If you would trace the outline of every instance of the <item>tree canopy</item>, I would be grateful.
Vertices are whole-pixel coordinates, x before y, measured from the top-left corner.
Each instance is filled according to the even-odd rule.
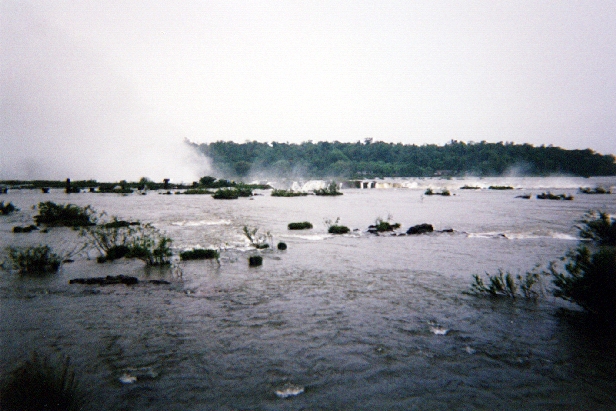
[[[407,145],[400,143],[389,143],[367,139],[363,142],[352,143],[307,141],[300,144],[250,142],[240,143],[220,141],[201,144],[189,143],[211,159],[215,168],[226,177],[244,177],[253,173],[320,178],[325,177],[365,178],[384,177],[425,177],[437,175],[462,175],[495,176],[510,172],[517,172],[524,175],[541,176],[560,174],[579,176],[603,176],[616,175],[616,157],[597,153],[590,149],[580,150],[567,150],[559,147],[547,146],[536,147],[529,144],[474,142],[467,143],[453,140],[443,146],[433,145]]]

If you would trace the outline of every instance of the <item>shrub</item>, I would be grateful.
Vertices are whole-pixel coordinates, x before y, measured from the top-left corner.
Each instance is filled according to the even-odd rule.
[[[237,190],[233,189],[226,189],[221,188],[216,191],[213,196],[214,199],[237,199],[239,198],[239,194]]]
[[[263,265],[262,264],[263,260],[262,256],[250,256],[249,259],[249,266],[254,267]]]
[[[340,225],[333,225],[329,227],[328,232],[328,233],[333,234],[345,234],[351,231],[350,230],[348,227]]]
[[[6,204],[5,204],[3,200],[1,203],[0,201],[0,215],[8,215],[15,211],[19,210],[10,202]]]
[[[283,242],[279,242],[277,246],[278,250],[279,250],[283,251],[287,249],[287,244]]]
[[[515,188],[511,186],[489,186],[488,189],[493,190],[512,190]]]
[[[217,250],[209,249],[195,249],[186,251],[180,253],[180,260],[197,260],[210,259],[214,259],[219,260],[219,253]]]
[[[473,275],[474,282],[471,286],[471,292],[477,294],[488,294],[494,296],[506,296],[511,298],[515,298],[521,296],[527,299],[536,299],[544,294],[544,289],[542,280],[543,272],[538,271],[538,266],[534,270],[527,272],[524,276],[518,275],[514,277],[511,273],[499,269],[497,274],[493,275],[486,273],[488,280],[488,286],[477,274]]]
[[[75,378],[75,373],[70,365],[70,360],[67,356],[60,364],[53,364],[46,358],[41,358],[34,352],[30,359],[15,369],[2,384],[0,391],[0,396],[2,403],[2,409],[8,411],[34,411],[42,410],[69,411],[82,409],[85,404],[85,398]]]
[[[338,190],[335,182],[331,182],[326,188],[314,190],[314,194],[320,196],[336,196],[344,194]]]
[[[213,192],[207,189],[188,189],[183,192],[178,193],[180,194],[191,195],[196,195],[213,194]]]
[[[598,213],[594,212],[587,212],[581,221],[584,225],[579,228],[580,237],[594,241],[598,246],[616,246],[616,219],[612,219],[607,213],[602,212]]]
[[[267,242],[272,240],[272,236],[270,232],[266,232],[265,234],[258,233],[259,229],[255,227],[256,228],[250,228],[244,225],[243,230],[244,235],[248,238],[251,245],[258,249],[262,249],[269,248],[269,243]]]
[[[312,229],[313,225],[309,222],[305,221],[306,222],[301,222],[289,223],[288,225],[288,229],[291,230],[297,230]]]
[[[172,240],[164,235],[158,230],[149,224],[133,223],[124,222],[114,217],[113,221],[90,228],[83,229],[81,234],[88,238],[87,245],[99,251],[101,255],[97,258],[98,262],[112,261],[124,257],[141,259],[148,265],[165,265],[170,263],[169,258],[172,254],[170,247]]]
[[[39,214],[33,217],[37,225],[44,224],[50,226],[82,227],[96,225],[93,220],[95,212],[90,206],[82,207],[73,204],[59,205],[52,202],[42,202],[38,204]]]
[[[274,189],[271,193],[271,196],[278,197],[292,197],[307,196],[308,194],[309,193],[301,192],[295,192],[291,190],[278,189]]]
[[[374,229],[378,232],[383,232],[392,231],[396,229],[400,228],[400,224],[396,223],[392,224],[380,218],[378,218],[374,227]]]
[[[250,197],[253,195],[252,188],[248,186],[244,185],[239,185],[235,187],[235,191],[236,191],[238,196],[241,197]]]
[[[29,247],[11,247],[7,248],[8,253],[11,266],[15,269],[24,274],[38,274],[52,272],[57,272],[62,262],[62,257],[54,253],[49,246],[44,245]]]

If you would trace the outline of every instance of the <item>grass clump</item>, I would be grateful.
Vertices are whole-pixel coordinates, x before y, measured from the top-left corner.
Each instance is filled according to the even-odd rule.
[[[220,256],[218,250],[208,249],[195,249],[191,250],[188,250],[180,253],[180,260],[195,260],[214,259],[218,260]]]
[[[255,227],[256,228],[251,228],[247,226],[243,226],[243,233],[247,238],[252,246],[258,249],[265,249],[270,247],[269,243],[272,239],[272,236],[270,232],[266,232],[265,234],[259,233],[259,228]]]
[[[12,371],[2,383],[0,394],[2,410],[9,411],[38,411],[42,410],[61,411],[67,411],[80,410],[85,404],[85,398],[76,380],[74,371],[70,364],[70,360],[67,356],[60,364],[50,362],[48,358],[41,358],[37,353],[33,353],[29,359]]]
[[[384,220],[378,217],[374,226],[375,231],[380,232],[384,232],[393,231],[397,229],[401,226],[399,223],[395,223],[391,224],[388,218],[388,220]]]
[[[250,256],[249,259],[249,266],[252,267],[261,266],[263,262],[263,260],[262,256]]]
[[[339,191],[338,190],[336,182],[332,182],[325,188],[314,190],[314,194],[320,196],[336,196],[343,195],[343,193]]]
[[[278,197],[292,197],[307,196],[308,194],[309,193],[301,192],[296,192],[292,190],[277,189],[273,189],[271,193],[271,196]]]
[[[340,216],[339,218],[338,216],[336,220],[332,222],[332,220],[328,219],[325,220],[325,223],[328,228],[328,233],[333,234],[345,234],[351,231],[348,227],[341,225],[338,224],[340,220]]]
[[[51,247],[47,245],[40,245],[28,247],[7,247],[10,267],[17,270],[22,274],[36,274],[53,273],[58,271],[62,262],[62,257],[52,251]]]
[[[0,215],[8,215],[18,210],[12,203],[13,202],[8,202],[6,205],[3,200],[1,203],[0,201]]]
[[[298,230],[313,229],[313,225],[309,222],[305,221],[303,222],[299,222],[289,223],[288,225],[288,229],[291,230]]]
[[[90,206],[82,207],[72,204],[61,205],[51,202],[42,202],[38,204],[39,214],[33,217],[37,225],[44,224],[48,226],[85,227],[95,225],[94,218],[95,211]]]
[[[487,285],[480,276],[475,274],[473,277],[474,281],[471,287],[471,292],[475,294],[487,294],[493,296],[506,296],[514,299],[518,297],[535,300],[544,295],[544,286],[542,280],[544,273],[539,271],[537,266],[533,271],[527,272],[524,276],[520,275],[515,276],[512,274],[499,269],[497,274],[494,275],[486,274],[488,280]]]

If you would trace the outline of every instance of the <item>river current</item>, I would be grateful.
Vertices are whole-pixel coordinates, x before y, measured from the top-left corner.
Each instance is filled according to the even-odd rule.
[[[36,279],[0,270],[0,369],[3,376],[35,351],[51,357],[69,356],[82,387],[87,390],[87,410],[393,410],[616,409],[616,336],[587,322],[576,307],[550,296],[551,280],[544,281],[548,293],[537,301],[469,295],[473,274],[496,273],[499,268],[517,275],[559,259],[578,244],[576,224],[588,209],[616,214],[616,196],[578,194],[578,187],[616,186],[616,178],[542,178],[470,179],[413,179],[410,188],[372,189],[344,189],[342,197],[272,197],[266,189],[250,199],[216,200],[206,195],[68,194],[61,191],[9,190],[0,200],[13,203],[21,211],[0,218],[0,247],[47,243],[57,252],[68,253],[84,241],[74,229],[54,228],[47,233],[12,234],[12,226],[32,224],[33,206],[42,201],[88,205],[111,216],[151,223],[172,238],[174,253],[195,247],[221,249],[221,261],[175,261],[170,268],[146,268],[141,261],[120,260],[99,265],[94,251],[79,253],[56,274]],[[69,284],[70,278],[128,274],[143,279],[163,279],[172,283],[104,286]],[[372,235],[366,229],[379,218],[401,224],[400,233],[421,222],[432,224],[437,232],[415,236]],[[241,233],[244,225],[271,232],[274,244],[285,241],[288,250],[255,250]],[[536,195],[544,191],[575,195],[574,201],[537,200]],[[325,220],[336,221],[354,230],[345,235],[329,235]],[[313,230],[289,231],[289,222],[311,221]],[[423,195],[427,187],[451,190],[451,197]],[[262,254],[263,266],[250,268],[247,257]],[[487,190],[489,185],[512,185],[514,190]],[[461,190],[465,184],[485,187],[479,190]],[[515,198],[530,193],[531,199]]]

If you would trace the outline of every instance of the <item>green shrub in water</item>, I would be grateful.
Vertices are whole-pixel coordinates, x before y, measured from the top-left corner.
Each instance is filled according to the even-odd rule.
[[[0,215],[8,215],[15,211],[19,210],[10,202],[6,204],[5,204],[3,200],[1,203],[0,201]]]
[[[54,253],[48,245],[38,245],[40,246],[22,247],[7,247],[10,267],[16,269],[23,274],[41,274],[53,272],[57,272],[61,265],[62,261],[62,257]]]
[[[295,192],[291,190],[278,189],[274,189],[271,193],[271,196],[278,197],[292,197],[307,196],[308,194],[309,193],[301,192]]]
[[[180,253],[180,260],[197,260],[210,259],[214,259],[219,260],[219,253],[217,250],[209,249],[195,249],[186,251]]]
[[[309,222],[305,221],[306,222],[301,222],[289,223],[288,225],[288,229],[291,230],[297,230],[312,229],[313,225]]]
[[[33,217],[37,225],[44,224],[50,226],[82,227],[95,225],[94,218],[95,211],[90,206],[82,207],[72,204],[61,205],[51,202],[42,202],[38,204],[39,214]]]
[[[278,250],[279,250],[283,251],[287,249],[287,244],[283,242],[279,242],[277,246]]]
[[[328,233],[333,234],[346,234],[346,233],[350,232],[350,229],[348,227],[340,225],[333,225],[328,228]]]
[[[237,199],[239,198],[239,194],[237,190],[233,189],[221,188],[216,191],[213,196],[214,199]]]
[[[343,195],[343,193],[339,191],[338,192],[337,186],[335,182],[331,182],[326,188],[314,190],[314,194],[320,196],[336,196]]]
[[[85,396],[82,392],[76,380],[74,371],[70,365],[70,360],[67,356],[61,364],[54,364],[46,358],[40,358],[37,353],[33,353],[31,359],[14,369],[2,383],[0,390],[0,398],[2,410],[9,411],[39,411],[43,410],[58,411],[66,411],[81,410],[85,403]]]

